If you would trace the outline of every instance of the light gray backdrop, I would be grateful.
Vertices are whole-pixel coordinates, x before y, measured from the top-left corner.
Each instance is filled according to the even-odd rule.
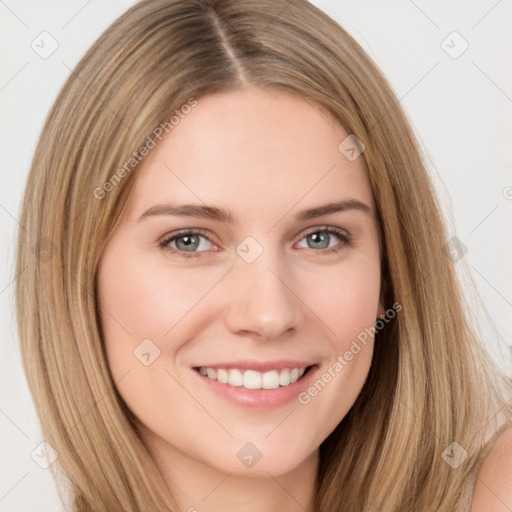
[[[352,34],[376,61],[390,81],[409,117],[422,144],[446,214],[453,219],[449,234],[459,239],[457,271],[468,269],[497,329],[487,326],[483,332],[489,350],[507,371],[509,351],[497,349],[499,340],[512,346],[511,226],[512,194],[512,70],[510,52],[512,45],[512,3],[508,0],[430,0],[397,0],[377,2],[368,0],[315,0],[315,4],[325,10]],[[0,0],[0,39],[2,50],[0,73],[0,232],[1,236],[0,315],[2,342],[0,402],[0,512],[24,512],[31,510],[54,512],[62,510],[49,471],[37,463],[37,447],[42,441],[39,426],[21,367],[13,309],[15,238],[18,227],[19,205],[30,162],[43,121],[60,88],[83,53],[112,21],[135,2],[131,0],[72,0],[30,1]],[[484,317],[477,303],[472,307],[480,319]]]

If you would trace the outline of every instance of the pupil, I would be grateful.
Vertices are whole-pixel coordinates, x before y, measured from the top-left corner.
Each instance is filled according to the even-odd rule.
[[[186,235],[188,236],[184,236],[180,237],[177,241],[177,245],[181,242],[182,242],[185,248],[193,247],[195,241],[197,244],[197,236],[193,235],[194,236],[190,236]]]
[[[318,243],[324,241],[324,243],[327,239],[327,235],[318,233],[314,233],[310,235],[313,239],[314,244],[315,243]]]

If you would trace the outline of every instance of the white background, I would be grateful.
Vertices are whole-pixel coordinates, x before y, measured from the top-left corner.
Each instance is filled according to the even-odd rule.
[[[456,265],[459,272],[467,267],[504,343],[512,345],[511,227],[512,193],[512,70],[510,55],[512,44],[512,2],[505,0],[454,1],[398,0],[377,2],[368,0],[315,0],[314,4],[325,10],[352,34],[384,71],[408,115],[429,161],[429,167],[445,211],[453,220],[449,236],[457,236],[469,251]],[[24,1],[0,0],[0,41],[3,56],[0,71],[0,233],[1,237],[0,314],[2,341],[0,404],[0,512],[24,512],[31,510],[53,512],[62,510],[49,471],[40,468],[29,455],[42,440],[37,419],[22,370],[17,339],[13,306],[15,240],[22,192],[37,139],[47,113],[65,79],[84,52],[110,23],[135,2],[129,0],[102,2],[96,0]],[[48,59],[42,59],[30,46],[46,30],[58,43],[58,48]],[[488,347],[506,369],[507,350],[498,355],[498,338],[489,327],[484,336]],[[465,40],[470,47],[457,58],[452,58],[445,50],[455,55],[463,46]],[[475,306],[476,315],[483,317],[482,311]]]

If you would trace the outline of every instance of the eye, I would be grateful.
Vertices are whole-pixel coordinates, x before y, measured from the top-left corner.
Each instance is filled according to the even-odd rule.
[[[159,246],[163,249],[185,258],[200,257],[202,252],[209,250],[202,241],[206,239],[206,246],[210,244],[215,250],[219,249],[208,238],[203,230],[184,230],[182,231],[166,236],[159,241]],[[314,251],[323,254],[334,253],[339,251],[351,244],[351,237],[346,231],[330,226],[312,228],[304,234],[300,241],[310,239],[311,243],[307,248],[320,250]],[[342,241],[334,246],[330,245],[333,235]]]
[[[185,258],[196,257],[201,256],[201,252],[205,251],[204,243],[201,243],[201,239],[205,240],[214,247],[216,247],[203,233],[205,232],[201,230],[191,230],[179,232],[165,237],[159,242],[160,247]],[[176,246],[172,246],[173,243],[176,243]]]
[[[332,253],[337,252],[350,245],[351,241],[351,237],[346,231],[330,226],[323,227],[315,227],[306,232],[302,239],[310,242],[306,248],[319,249],[321,254]],[[335,245],[330,245],[333,235],[342,241]]]

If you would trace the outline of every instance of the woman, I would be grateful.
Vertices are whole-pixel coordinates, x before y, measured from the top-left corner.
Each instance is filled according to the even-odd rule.
[[[306,1],[145,0],[137,4],[107,29],[74,70],[49,115],[35,155],[26,190],[19,243],[17,297],[20,339],[25,367],[47,442],[60,454],[55,467],[68,478],[76,511],[117,510],[219,510],[470,511],[508,510],[512,505],[510,381],[497,375],[466,320],[437,203],[414,138],[395,96],[369,57],[339,25]],[[30,250],[36,244],[53,249],[39,258]]]

